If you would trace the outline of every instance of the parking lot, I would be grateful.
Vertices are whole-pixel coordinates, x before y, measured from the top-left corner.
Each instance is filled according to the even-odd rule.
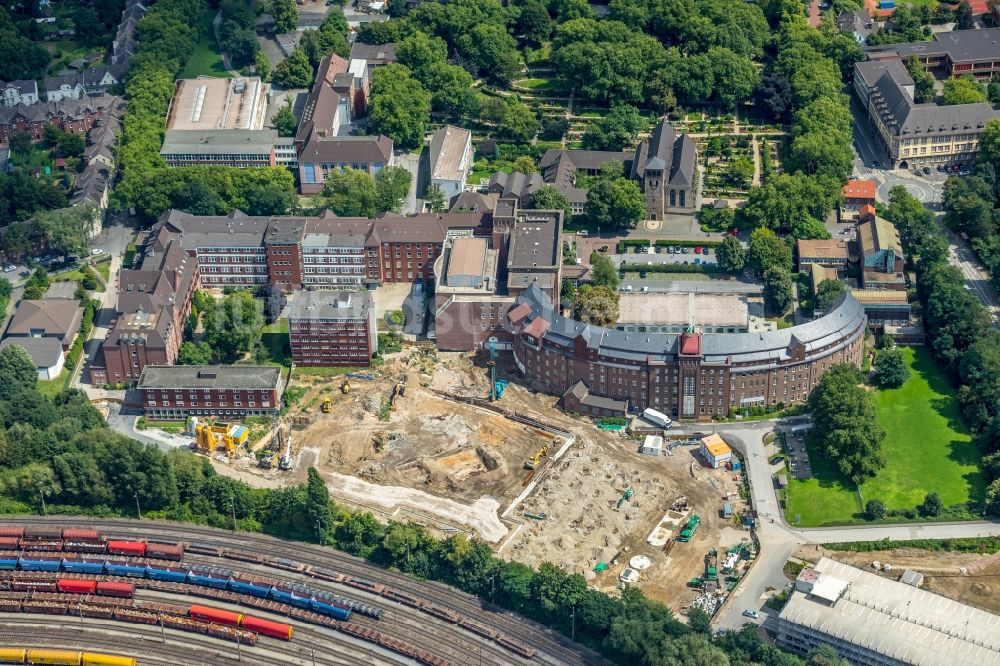
[[[789,468],[794,479],[807,479],[812,477],[812,470],[804,440],[805,430],[801,426],[784,431],[784,452]]]
[[[630,252],[626,254],[608,254],[609,258],[619,267],[623,265],[642,266],[647,266],[667,264],[674,264],[715,265],[717,256],[712,248],[699,246],[691,247],[660,247],[651,248],[655,251],[650,253],[648,248],[637,248],[640,252]]]

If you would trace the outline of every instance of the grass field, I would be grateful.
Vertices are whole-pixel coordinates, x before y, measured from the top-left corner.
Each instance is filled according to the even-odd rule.
[[[195,78],[200,75],[219,77],[230,77],[225,69],[212,28],[212,22],[217,10],[213,9],[206,9],[202,19],[202,33],[201,38],[189,58],[179,78]]]
[[[66,388],[69,380],[70,372],[68,369],[64,369],[62,373],[54,379],[50,380],[38,380],[37,385],[38,391],[43,395],[50,398],[54,398],[59,393]]]
[[[902,348],[913,373],[902,388],[876,392],[874,397],[880,420],[887,433],[882,445],[888,465],[878,474],[861,486],[863,500],[881,499],[891,511],[915,508],[929,491],[938,491],[945,506],[963,503],[981,498],[984,484],[977,467],[981,457],[960,417],[959,406],[948,380],[934,363],[929,351],[923,348]],[[862,503],[853,487],[828,463],[810,450],[814,478],[803,481],[790,480],[786,502],[786,519],[794,523],[796,514],[801,515],[801,526],[812,526],[859,521]]]
[[[264,346],[268,348],[271,360],[279,365],[290,366],[290,347],[288,334],[289,328],[287,319],[282,318],[269,326],[264,327],[261,338]]]

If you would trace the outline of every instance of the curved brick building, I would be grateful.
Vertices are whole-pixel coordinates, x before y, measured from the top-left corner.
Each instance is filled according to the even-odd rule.
[[[553,308],[550,298],[534,285],[519,296],[507,314],[505,325],[513,336],[513,353],[519,369],[549,392],[563,395],[565,409],[596,415],[609,415],[652,407],[674,418],[703,419],[729,412],[731,408],[797,403],[805,400],[829,366],[844,362],[860,365],[866,320],[862,305],[848,293],[840,297],[825,316],[797,327],[763,333],[703,334],[695,332],[672,335],[627,332],[588,325],[559,315]]]

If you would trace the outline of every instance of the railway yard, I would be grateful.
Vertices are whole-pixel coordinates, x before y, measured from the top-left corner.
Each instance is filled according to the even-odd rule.
[[[293,381],[305,391],[290,416],[296,467],[288,479],[301,480],[309,464],[324,474],[335,500],[382,517],[418,521],[442,535],[464,530],[492,544],[501,557],[537,566],[545,560],[585,576],[590,586],[615,594],[631,557],[646,556],[648,564],[631,583],[680,612],[702,594],[688,582],[705,572],[705,555],[712,549],[722,551],[745,542],[749,533],[740,527],[739,473],[706,468],[696,455],[696,437],[660,456],[639,455],[637,440],[597,428],[591,420],[566,414],[556,406],[556,398],[534,391],[524,376],[509,384],[498,402],[487,401],[490,384],[483,357],[408,349],[388,357],[384,366],[366,373],[370,379],[299,376]],[[276,470],[259,470],[250,456],[233,466],[217,462],[217,468],[249,482],[272,483],[281,478]],[[691,541],[675,546],[671,538],[695,514],[701,522]],[[516,369],[501,358],[497,369],[499,376],[515,377]],[[724,519],[721,514],[724,501],[734,505],[734,514]],[[631,498],[618,504],[627,489]],[[320,407],[329,398],[329,413]],[[678,513],[668,510],[687,503]],[[395,397],[401,383],[406,390]]]
[[[474,663],[495,664],[599,664],[596,655],[535,624],[490,607],[468,595],[442,585],[421,582],[383,570],[333,550],[252,535],[170,523],[90,520],[78,522],[58,518],[45,520],[45,526],[88,527],[119,538],[158,541],[174,540],[184,548],[181,562],[34,550],[55,547],[24,536],[17,552],[4,550],[0,562],[18,561],[15,570],[0,564],[0,604],[5,612],[0,638],[5,644],[52,648],[116,648],[118,653],[141,657],[140,663],[385,664],[405,662],[437,665]],[[87,579],[127,581],[135,586],[134,598],[119,599],[41,591],[58,579],[64,585]],[[135,572],[126,577],[67,573],[65,567],[85,561],[132,567]],[[277,583],[268,599],[223,588],[237,580],[256,582],[263,591],[270,582]],[[335,607],[353,607],[346,619],[314,611],[322,598]],[[41,520],[5,520],[3,528],[33,527]],[[173,573],[196,583],[174,583],[157,579]],[[279,627],[275,639],[262,633],[272,626],[295,628],[285,635]],[[240,628],[227,625],[232,617],[245,615]],[[266,628],[248,631],[250,617]],[[208,622],[198,609],[198,605],[209,607]],[[281,594],[290,594],[290,603],[281,603]],[[263,554],[280,550],[282,559]],[[312,610],[302,607],[312,599]]]

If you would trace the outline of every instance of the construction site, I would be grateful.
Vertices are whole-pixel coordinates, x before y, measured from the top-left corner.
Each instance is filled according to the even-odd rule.
[[[1000,614],[1000,553],[983,553],[948,551],[932,551],[914,548],[897,548],[864,552],[852,552],[827,549],[817,545],[804,545],[796,548],[792,555],[802,560],[815,563],[824,556],[897,581],[908,569],[920,575],[920,588],[990,612]]]
[[[725,467],[710,470],[698,453],[701,433],[670,429],[663,449],[645,455],[641,436],[626,435],[623,424],[610,425],[562,412],[554,397],[527,390],[512,368],[486,349],[475,356],[412,348],[390,355],[379,368],[330,376],[296,373],[290,385],[291,403],[277,421],[244,426],[209,422],[189,425],[197,451],[210,454],[218,471],[254,484],[271,486],[302,481],[309,466],[317,467],[338,503],[372,512],[379,518],[418,521],[442,536],[463,531],[489,542],[501,557],[536,566],[547,560],[586,578],[588,585],[611,593],[632,584],[679,612],[693,603],[712,612],[753,555],[739,492],[741,473]]]

